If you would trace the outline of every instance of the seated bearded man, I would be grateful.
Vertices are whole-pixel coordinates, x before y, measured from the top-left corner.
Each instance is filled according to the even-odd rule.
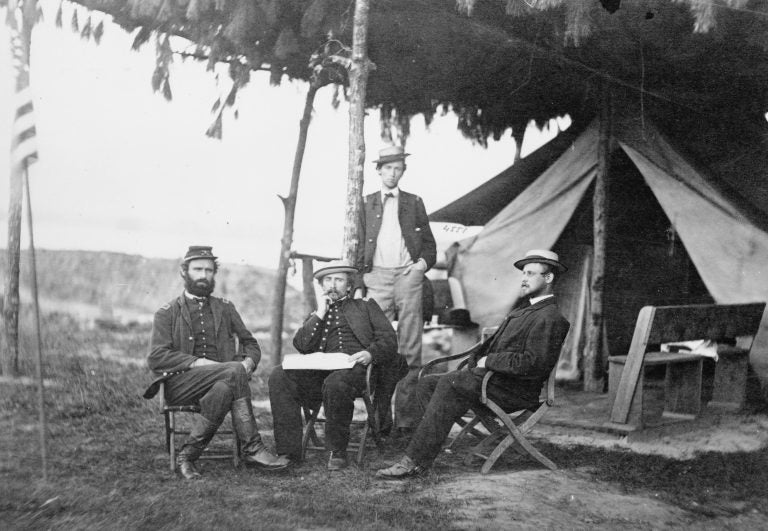
[[[302,420],[300,410],[302,406],[315,407],[322,401],[326,417],[325,440],[329,453],[328,470],[340,470],[347,466],[347,450],[355,399],[365,390],[367,366],[372,363],[385,372],[398,366],[397,339],[394,329],[381,309],[374,300],[353,299],[350,295],[351,277],[357,271],[348,261],[336,261],[316,271],[314,276],[321,285],[322,291],[317,311],[310,315],[295,335],[293,344],[299,353],[347,353],[354,368],[329,371],[317,370],[284,370],[282,366],[275,367],[269,379],[269,389],[277,454],[293,461],[301,460]]]

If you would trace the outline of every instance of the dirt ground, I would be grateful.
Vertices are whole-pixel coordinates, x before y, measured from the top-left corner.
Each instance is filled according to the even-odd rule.
[[[453,525],[461,529],[768,529],[768,514],[743,502],[711,500],[704,504],[689,500],[673,503],[653,491],[630,492],[620,484],[595,479],[595,470],[588,466],[551,472],[522,457],[509,458],[487,476],[462,466],[463,455],[446,453],[438,458],[433,475],[441,476],[438,482],[423,482],[422,488],[400,483],[378,482],[382,491],[416,490],[419,497],[434,499],[453,505]],[[697,422],[677,425],[660,430],[648,430],[626,435],[556,425],[538,424],[531,436],[534,440],[545,441],[566,450],[589,447],[636,454],[654,455],[684,461],[706,452],[728,453],[749,452],[768,447],[768,415],[708,415]],[[368,466],[377,468],[375,461]]]
[[[471,529],[641,529],[703,528],[720,529],[727,527],[746,529],[765,529],[768,525],[768,518],[756,511],[734,516],[721,516],[703,522],[700,514],[654,499],[653,495],[642,495],[622,493],[620,488],[594,480],[578,471],[523,470],[485,475],[473,474],[448,482],[439,484],[425,493],[437,495],[438,499],[455,500],[457,507],[456,527]]]

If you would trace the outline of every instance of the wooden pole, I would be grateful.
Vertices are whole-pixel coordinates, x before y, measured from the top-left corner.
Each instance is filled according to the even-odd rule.
[[[34,315],[37,347],[36,352],[36,376],[38,383],[38,398],[39,420],[40,448],[42,464],[42,475],[43,481],[47,481],[47,427],[44,402],[44,391],[42,345],[42,339],[40,323],[40,317],[35,247],[34,246],[31,194],[29,183],[28,170],[24,164],[24,184],[26,189],[27,205],[27,215],[29,238],[32,295],[34,307]]]
[[[584,361],[584,391],[603,392],[603,357],[602,353],[603,307],[606,252],[606,232],[609,196],[610,150],[612,131],[612,92],[608,83],[603,81],[601,89],[602,103],[600,117],[598,149],[598,163],[593,200],[593,237],[594,251],[591,281],[590,316],[587,325],[587,342]]]
[[[309,314],[317,310],[317,302],[313,282],[314,282],[313,273],[313,259],[305,256],[302,260],[302,268],[303,290],[305,305],[305,313]]]
[[[271,347],[270,358],[274,367],[280,364],[282,355],[282,336],[287,275],[293,240],[294,223],[299,181],[313,105],[318,86],[312,82],[307,93],[303,115],[300,122],[299,137],[295,153],[293,169],[288,197],[279,196],[283,203],[285,211],[285,219],[276,280],[272,303],[271,336]]]
[[[20,302],[19,293],[20,257],[22,205],[23,177],[20,165],[13,164],[10,173],[8,221],[7,269],[6,274],[3,311],[6,351],[2,357],[2,373],[9,376],[16,376],[19,372],[19,308]]]
[[[342,257],[354,263],[359,241],[358,218],[362,203],[362,194],[364,175],[363,167],[365,159],[364,120],[368,73],[370,66],[367,56],[367,37],[369,13],[369,0],[356,0],[353,27],[352,63],[350,70],[349,147],[347,192]]]

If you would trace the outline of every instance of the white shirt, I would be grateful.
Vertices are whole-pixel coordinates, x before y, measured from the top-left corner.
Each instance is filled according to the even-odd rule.
[[[406,266],[413,263],[403,238],[398,216],[399,202],[399,187],[391,190],[382,189],[381,196],[383,208],[380,231],[377,238],[376,247],[373,258],[373,267],[393,268]],[[386,194],[392,194],[392,197],[387,197]]]
[[[530,298],[529,301],[531,305],[533,305],[541,301],[554,296],[553,294],[549,294],[541,296]]]

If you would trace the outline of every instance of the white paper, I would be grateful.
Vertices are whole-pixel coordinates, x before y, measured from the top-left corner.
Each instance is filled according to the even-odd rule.
[[[282,366],[284,370],[325,370],[330,371],[344,369],[350,369],[355,365],[350,360],[350,355],[343,353],[327,353],[319,352],[308,354],[290,354],[285,356],[283,360]]]

